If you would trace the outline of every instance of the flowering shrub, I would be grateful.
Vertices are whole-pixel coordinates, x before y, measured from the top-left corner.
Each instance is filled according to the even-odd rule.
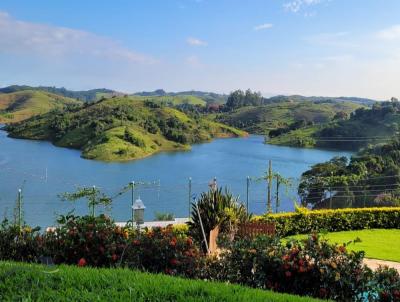
[[[81,217],[70,215],[63,217],[59,220],[60,224],[55,230],[47,232],[40,240],[41,254],[52,257],[55,263],[59,263],[76,264],[80,266],[90,265],[99,267],[104,266],[116,265],[120,258],[122,253],[126,246],[129,235],[126,230],[116,226],[111,219],[104,215],[96,217],[86,216]]]
[[[373,279],[371,283],[369,292],[379,301],[385,302],[394,301],[392,302],[400,301],[400,276],[398,271],[394,269],[385,267],[380,267],[375,273]]]
[[[145,270],[151,272],[161,272],[173,275],[181,275],[191,277],[195,276],[200,263],[200,255],[199,250],[194,244],[192,238],[175,231],[171,226],[164,228],[153,228],[140,233],[130,239],[129,245],[124,253],[123,262],[130,267]]]
[[[19,261],[32,262],[37,261],[38,257],[38,246],[36,238],[39,234],[39,227],[33,229],[28,226],[24,226],[20,227],[16,225],[10,224],[8,220],[4,220],[0,226],[0,260],[12,260]]]
[[[231,247],[221,254],[219,259],[209,262],[207,271],[209,275],[204,277],[223,281],[227,281],[264,289],[271,289],[276,291],[317,297],[327,299],[333,299],[341,301],[350,301],[364,291],[366,283],[371,274],[370,270],[362,265],[363,252],[347,252],[345,245],[331,245],[319,239],[318,235],[312,235],[307,241],[293,241],[283,245],[278,239],[260,237],[253,240],[237,240],[232,243]]]

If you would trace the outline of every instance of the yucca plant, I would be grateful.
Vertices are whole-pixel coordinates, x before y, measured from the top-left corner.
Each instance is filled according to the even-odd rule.
[[[217,189],[202,193],[200,197],[197,201],[197,204],[199,211],[197,211],[196,202],[192,202],[191,221],[188,223],[191,236],[201,242],[204,240],[201,228],[200,219],[201,218],[207,242],[209,242],[209,237],[210,231],[219,226],[219,232],[225,234],[230,235],[235,233],[238,224],[249,220],[249,216],[244,205],[239,200],[239,196],[234,196],[226,189],[219,188]]]

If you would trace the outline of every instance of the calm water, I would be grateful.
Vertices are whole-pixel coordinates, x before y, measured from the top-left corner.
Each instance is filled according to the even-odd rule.
[[[87,207],[84,201],[74,204],[60,201],[57,194],[74,191],[77,186],[89,186],[96,185],[109,194],[115,194],[132,180],[146,182],[146,185],[139,186],[136,193],[144,202],[146,207],[146,219],[153,219],[155,212],[172,212],[177,217],[188,217],[188,178],[193,177],[193,194],[198,196],[201,192],[207,190],[210,181],[215,175],[219,185],[228,186],[235,195],[240,195],[242,201],[246,200],[246,176],[256,177],[262,175],[267,168],[268,159],[272,159],[274,171],[280,172],[283,176],[297,178],[312,165],[338,155],[350,156],[349,152],[342,152],[282,147],[263,144],[263,136],[252,136],[248,138],[220,139],[210,143],[195,145],[190,152],[161,153],[145,159],[123,163],[107,163],[82,159],[79,151],[56,147],[47,142],[12,139],[7,137],[5,131],[0,131],[0,215],[12,216],[18,188],[23,186],[25,219],[29,224],[42,226],[53,225],[57,215],[73,209],[79,214],[87,214]],[[249,193],[249,209],[255,213],[262,213],[265,209],[266,188],[263,182],[251,181]],[[125,194],[115,199],[110,214],[118,221],[130,220],[130,194]],[[283,194],[280,211],[289,211],[293,209],[293,202],[297,197],[294,188]]]

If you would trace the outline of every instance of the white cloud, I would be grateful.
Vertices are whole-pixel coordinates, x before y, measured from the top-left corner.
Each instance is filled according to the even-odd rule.
[[[297,13],[305,7],[310,6],[316,5],[321,3],[331,1],[329,0],[292,0],[292,1],[284,3],[284,8],[289,11],[295,13]]]
[[[22,55],[26,54],[40,56],[47,58],[55,57],[60,59],[69,56],[81,56],[98,57],[109,60],[120,60],[124,62],[147,64],[151,64],[156,62],[156,60],[146,55],[135,52],[121,45],[117,42],[109,38],[97,35],[86,31],[42,24],[22,21],[17,20],[5,12],[0,12],[0,53],[6,53],[16,55]]]
[[[189,37],[186,41],[189,45],[194,46],[207,46],[208,44],[208,43],[204,41],[197,38]]]
[[[269,29],[273,27],[273,24],[269,23],[263,23],[265,24],[261,24],[254,27],[254,30],[257,31],[262,30]]]
[[[400,40],[400,25],[394,25],[390,27],[382,30],[377,33],[378,38],[382,39],[383,40],[393,41],[394,40]]]

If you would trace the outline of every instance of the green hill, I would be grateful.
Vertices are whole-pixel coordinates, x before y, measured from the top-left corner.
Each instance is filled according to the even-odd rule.
[[[147,92],[139,92],[134,94],[134,95],[147,97],[151,96],[174,97],[194,97],[203,101],[208,104],[215,103],[220,104],[224,104],[226,101],[228,97],[227,95],[210,92],[196,91],[196,90],[177,92],[166,92],[162,89],[158,89],[158,90]]]
[[[339,112],[344,112],[348,114],[363,106],[350,102],[319,102],[303,101],[299,102],[291,101],[281,101],[258,106],[246,106],[230,111],[219,114],[214,118],[218,121],[246,131],[251,133],[262,134],[268,134],[270,130],[286,127],[298,121],[304,121],[308,123],[317,124],[327,123]]]
[[[63,87],[60,88],[47,86],[41,86],[35,87],[24,85],[12,85],[4,88],[0,88],[0,93],[10,93],[22,91],[36,91],[47,92],[70,98],[78,99],[82,101],[92,102],[98,100],[103,97],[120,96],[124,94],[113,90],[103,88],[97,89],[78,91],[69,90]]]
[[[196,96],[190,95],[179,95],[171,96],[167,95],[163,96],[135,96],[137,95],[129,97],[135,100],[145,101],[149,101],[161,103],[168,106],[176,106],[184,104],[195,105],[204,106],[208,105],[206,101]]]
[[[51,93],[40,91],[25,90],[11,93],[0,93],[0,123],[7,123],[18,122],[40,114],[43,114],[55,109],[61,109],[68,105],[78,104],[81,103],[73,99],[67,98]]]
[[[162,102],[156,102],[125,97],[116,97],[110,99],[106,99],[93,104],[86,103],[79,109],[72,109],[57,113],[51,112],[14,125],[6,127],[12,137],[45,140],[49,140],[59,146],[81,149],[83,158],[111,161],[117,160],[119,161],[136,159],[145,157],[160,151],[189,150],[191,144],[207,141],[217,137],[229,137],[245,135],[245,132],[220,124],[199,116],[190,116],[176,109],[164,106]]]
[[[269,139],[269,143],[274,144],[309,147],[330,148],[357,150],[372,144],[382,143],[386,142],[399,133],[400,119],[400,102],[381,102],[374,105],[370,108],[360,108],[356,110],[349,116],[345,115],[326,124],[302,127],[275,137]]]

